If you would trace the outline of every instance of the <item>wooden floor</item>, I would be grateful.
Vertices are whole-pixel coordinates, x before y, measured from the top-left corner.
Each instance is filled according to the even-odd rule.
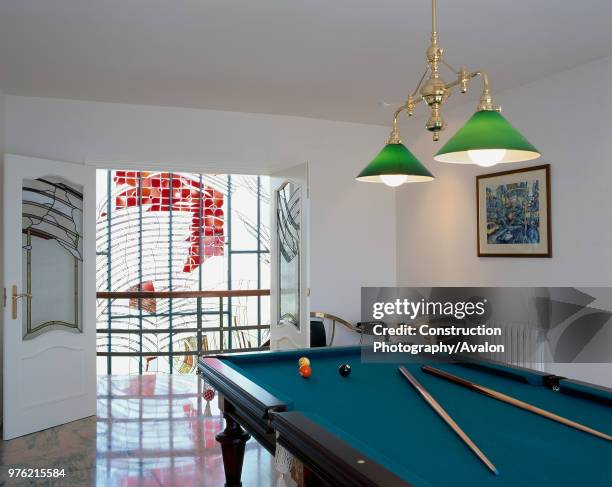
[[[223,487],[224,479],[221,453],[214,436],[224,426],[215,399],[209,403],[210,412],[203,397],[202,383],[194,376],[157,374],[138,376],[98,376],[98,415],[9,441],[0,441],[0,486],[42,485],[49,486],[106,486],[137,487],[184,486]],[[272,456],[253,439],[247,445],[243,475],[244,487],[272,487],[276,481],[272,466]],[[8,478],[8,469],[13,467],[24,468],[65,468],[66,478],[54,480],[17,480]]]

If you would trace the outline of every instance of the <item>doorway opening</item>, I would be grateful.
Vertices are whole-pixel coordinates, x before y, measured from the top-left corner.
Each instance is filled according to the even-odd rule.
[[[268,176],[216,174],[158,171],[130,171],[101,169],[97,171],[96,281],[97,287],[97,374],[139,374],[150,372],[189,374],[196,371],[198,354],[223,352],[260,350],[268,347],[270,319],[270,185]]]

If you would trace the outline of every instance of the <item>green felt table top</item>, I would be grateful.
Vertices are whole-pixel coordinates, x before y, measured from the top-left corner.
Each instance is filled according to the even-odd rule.
[[[413,485],[552,486],[612,485],[612,444],[608,442],[424,373],[420,369],[422,362],[411,362],[404,364],[498,468],[501,474],[495,477],[440,418],[399,373],[397,364],[362,363],[359,347],[337,349],[318,349],[293,352],[275,352],[232,356],[226,360],[232,367],[288,404],[289,409],[303,413]],[[600,403],[555,392],[541,385],[521,382],[494,373],[447,363],[434,363],[439,368],[612,435],[612,408]],[[303,355],[310,358],[313,372],[310,380],[298,376],[297,359]],[[341,377],[337,369],[341,363],[350,363],[352,371],[348,378]],[[536,384],[540,376],[527,374],[525,378]]]

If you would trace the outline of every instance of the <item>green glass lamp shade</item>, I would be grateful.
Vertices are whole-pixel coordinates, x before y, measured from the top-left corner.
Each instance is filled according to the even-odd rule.
[[[395,186],[389,182],[394,179],[401,181],[399,184],[406,182],[421,182],[433,180],[434,177],[402,143],[388,143],[380,152],[359,174],[356,179],[360,181],[383,183]]]
[[[435,155],[434,159],[440,162],[466,164],[477,164],[483,166],[491,166],[498,163],[505,163],[531,160],[540,156],[539,151],[529,142],[497,111],[477,111],[466,123]]]

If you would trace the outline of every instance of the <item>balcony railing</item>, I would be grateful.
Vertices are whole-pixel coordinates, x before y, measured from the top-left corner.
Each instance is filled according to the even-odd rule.
[[[256,323],[239,324],[232,310],[235,305],[235,299],[255,297],[259,300],[270,295],[270,289],[252,289],[248,290],[176,291],[128,291],[122,292],[102,291],[96,292],[97,300],[107,300],[105,311],[98,314],[98,347],[97,356],[108,357],[108,372],[111,373],[110,357],[139,357],[139,372],[148,371],[150,363],[158,357],[169,357],[170,372],[173,368],[173,358],[184,356],[181,368],[194,367],[196,355],[238,351],[251,351],[268,349],[268,343],[262,333],[269,331],[269,324],[261,324],[261,315],[259,311]],[[157,300],[178,300],[195,299],[195,306],[183,306],[183,310],[170,306],[167,312],[158,312]],[[143,346],[143,337],[157,337],[150,342],[160,342],[159,337],[167,334],[167,344],[160,350],[146,350]],[[173,346],[178,334],[184,338],[192,337],[190,349],[176,350]],[[168,326],[142,326],[146,321],[156,321],[160,319],[167,321]],[[121,306],[119,313],[112,309],[116,300],[129,300],[130,304]],[[125,347],[125,343],[129,343],[130,351],[117,351],[119,342]],[[180,317],[183,321],[182,326],[173,326],[173,321]],[[193,318],[193,326],[185,326],[185,319]],[[211,315],[219,317],[211,324],[219,326],[209,326]],[[218,299],[218,306],[211,306],[210,301]],[[116,321],[128,323],[124,326],[117,326]],[[104,304],[99,303],[98,308],[104,308]],[[209,340],[212,335],[215,339]]]

